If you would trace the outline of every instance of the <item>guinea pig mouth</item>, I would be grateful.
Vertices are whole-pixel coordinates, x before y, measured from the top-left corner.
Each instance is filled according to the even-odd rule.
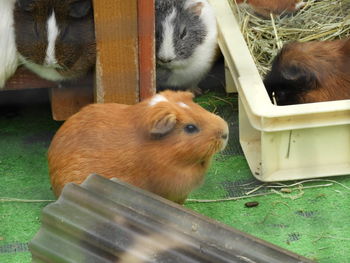
[[[228,139],[227,137],[225,138],[215,139],[215,142],[214,140],[211,148],[210,150],[208,151],[212,153],[212,154],[224,151],[224,150],[226,147],[228,143]]]
[[[55,64],[49,63],[50,64],[45,63],[44,66],[51,69],[58,69],[62,70],[64,68],[62,66],[56,63]]]
[[[169,62],[163,62],[159,60],[157,60],[157,62],[156,62],[158,67],[167,68],[171,69],[172,68],[171,65],[173,63]]]
[[[172,69],[183,68],[183,67],[185,63],[183,61],[177,60],[173,60],[169,62],[165,62],[158,60],[157,61],[157,66],[161,68],[170,69],[170,70]]]
[[[45,67],[53,69],[63,69],[63,67],[57,64],[58,65],[45,65]]]
[[[219,132],[221,133],[217,134],[216,140],[217,148],[216,147],[217,151],[218,152],[222,152],[226,147],[228,143],[229,135],[229,133],[227,132],[222,132],[224,133]]]
[[[221,140],[221,146],[219,150],[220,152],[224,151],[224,150],[226,147],[228,143],[228,135],[226,138]]]

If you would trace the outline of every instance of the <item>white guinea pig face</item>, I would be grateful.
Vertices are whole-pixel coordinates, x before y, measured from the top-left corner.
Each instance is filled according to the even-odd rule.
[[[200,18],[203,6],[203,3],[199,1],[187,0],[156,0],[156,52],[158,65],[170,68],[174,67],[192,56],[196,48],[202,44],[205,39],[207,32],[205,25]]]
[[[83,71],[94,63],[95,43],[92,4],[92,0],[18,0],[15,7],[14,14],[16,41],[16,45],[19,52],[27,61],[50,68],[55,68],[61,75],[70,74],[75,74],[71,72],[79,70]],[[87,53],[93,58],[87,58]],[[80,58],[85,57],[85,59]]]

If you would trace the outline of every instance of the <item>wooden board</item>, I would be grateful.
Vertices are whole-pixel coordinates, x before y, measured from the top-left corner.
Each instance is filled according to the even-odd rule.
[[[19,67],[16,72],[7,82],[5,86],[5,87],[0,90],[19,90],[23,89],[44,88],[52,88],[57,86],[58,85],[54,82],[49,81],[41,78],[35,74],[26,69],[22,67]]]
[[[77,112],[84,106],[88,104],[93,103],[94,98],[93,93],[93,80],[92,76],[88,77],[83,79],[84,80],[69,82],[60,84],[59,88],[52,88],[50,91],[51,106],[53,118],[55,120],[66,120],[70,116]]]
[[[137,0],[116,0],[112,1],[108,0],[94,0],[95,27],[97,48],[96,77],[95,100],[100,103],[113,102],[129,104],[133,104],[139,101],[139,77],[138,54],[138,35]]]
[[[140,91],[140,99],[142,100],[153,95],[156,91],[155,72],[155,13],[154,0],[138,0],[138,20],[139,42],[139,75],[140,83],[139,81]]]
[[[59,84],[42,79],[36,75],[22,68],[17,71],[14,77],[10,79],[3,90],[38,88],[51,88],[51,98],[53,118],[57,120],[64,120],[79,110],[83,106],[94,101],[91,94],[95,94],[95,102],[101,103],[112,102],[127,104],[133,104],[154,94],[155,90],[155,43],[154,39],[155,27],[154,0],[133,0],[127,1],[117,0],[113,1],[107,0],[94,0],[94,9],[97,50],[96,75],[95,87],[93,91],[89,83],[73,83]]]

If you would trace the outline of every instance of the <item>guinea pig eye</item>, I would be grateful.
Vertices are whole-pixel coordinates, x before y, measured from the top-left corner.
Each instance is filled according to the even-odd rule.
[[[70,6],[70,10],[69,15],[74,18],[81,18],[87,15],[92,7],[92,5],[91,0],[82,0],[74,2]]]
[[[183,27],[180,33],[180,39],[184,39],[185,38],[187,34],[187,30],[186,27]]]
[[[197,126],[193,124],[187,124],[184,128],[184,130],[185,132],[190,134],[199,132],[199,130]]]

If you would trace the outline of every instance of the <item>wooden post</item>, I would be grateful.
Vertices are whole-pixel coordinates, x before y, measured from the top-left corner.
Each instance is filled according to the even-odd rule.
[[[95,27],[97,47],[97,52],[95,94],[95,102],[101,103],[112,102],[127,104],[133,104],[154,94],[156,90],[155,85],[155,15],[154,0],[94,0]],[[4,89],[51,88],[51,103],[54,120],[64,120],[76,112],[83,106],[92,102],[91,82],[82,81],[76,82],[68,82],[57,89],[57,83],[44,80],[25,69],[20,68],[14,77],[10,79]]]
[[[75,87],[69,86],[63,86],[59,88],[54,88],[50,90],[50,94],[52,115],[54,120],[61,121],[65,120],[69,117],[77,112],[84,106],[93,102],[93,95],[91,87],[87,86],[79,86]]]
[[[98,103],[114,102],[128,104],[133,104],[139,101],[139,79],[138,46],[138,25],[137,6],[138,0],[93,0],[94,6],[95,26],[97,49],[96,76],[95,99]]]
[[[79,80],[75,80],[60,84],[58,88],[51,88],[50,93],[52,115],[54,120],[59,120],[57,121],[65,120],[69,117],[77,112],[84,106],[88,104],[93,103],[94,99],[93,92],[93,81],[94,77],[90,74]]]
[[[142,100],[153,95],[156,91],[155,70],[155,13],[154,0],[138,0],[138,20],[139,42],[139,71],[140,99]]]

